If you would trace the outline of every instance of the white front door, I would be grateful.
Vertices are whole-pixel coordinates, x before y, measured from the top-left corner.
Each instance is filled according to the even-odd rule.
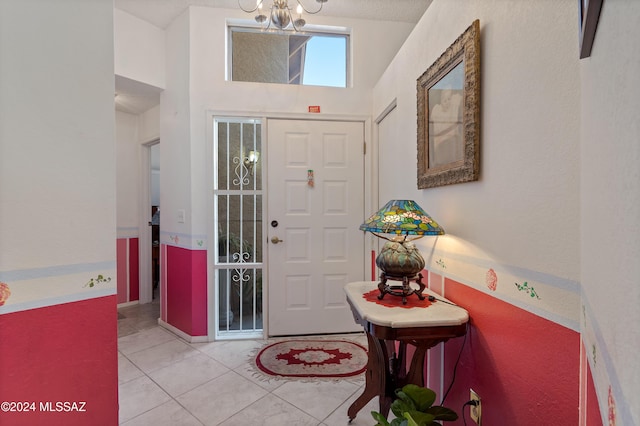
[[[267,215],[269,272],[268,277],[269,335],[292,335],[349,332],[362,329],[354,321],[343,290],[346,283],[364,280],[364,234],[358,229],[364,218],[364,156],[363,152],[364,132],[363,123],[348,122],[287,120],[268,120],[268,208]]]

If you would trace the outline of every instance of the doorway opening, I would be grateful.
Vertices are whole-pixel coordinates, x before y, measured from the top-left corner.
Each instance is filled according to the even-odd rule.
[[[213,183],[214,258],[213,269],[215,299],[215,340],[262,337],[263,332],[263,185],[261,161],[262,141],[262,124],[260,119],[236,118],[214,118]]]
[[[151,227],[151,265],[152,287],[152,299],[157,300],[159,296],[160,270],[160,175],[160,144],[156,143],[150,146],[150,192],[151,210],[150,208],[151,219],[150,223]]]
[[[140,304],[146,304],[159,301],[160,297],[161,268],[159,255],[160,247],[160,147],[160,141],[156,139],[144,144],[140,145],[140,194],[139,215],[140,219],[139,234],[139,278]]]

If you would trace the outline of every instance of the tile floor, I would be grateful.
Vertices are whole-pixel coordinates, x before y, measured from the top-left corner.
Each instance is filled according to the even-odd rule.
[[[277,339],[228,341],[189,344],[157,324],[158,303],[126,307],[119,310],[118,330],[119,394],[119,417],[121,425],[183,426],[198,425],[252,425],[335,426],[348,424],[347,408],[363,392],[364,375],[338,381],[309,381],[269,379],[255,371],[250,363],[251,357],[259,348]],[[375,425],[370,412],[378,409],[376,397],[358,413],[351,425]],[[366,346],[366,337],[362,334],[339,336],[354,340]]]

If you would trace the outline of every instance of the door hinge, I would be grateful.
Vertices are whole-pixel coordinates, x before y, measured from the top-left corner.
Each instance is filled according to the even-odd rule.
[[[366,142],[367,141],[363,142],[363,155],[366,155],[367,151],[367,147]]]

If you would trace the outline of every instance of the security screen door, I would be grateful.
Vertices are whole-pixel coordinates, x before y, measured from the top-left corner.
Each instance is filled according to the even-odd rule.
[[[295,335],[359,331],[361,327],[356,324],[346,300],[343,288],[346,283],[364,280],[364,234],[358,229],[364,218],[364,181],[363,123],[355,122],[287,120],[270,119],[267,124],[268,176],[267,238],[268,248],[268,335]]]
[[[215,143],[214,156],[214,187],[215,259],[213,270],[215,282],[216,318],[216,340],[263,336],[263,249],[264,243],[262,218],[263,198],[262,170],[260,156],[262,149],[262,125],[260,120],[236,118],[216,118],[214,122]]]

